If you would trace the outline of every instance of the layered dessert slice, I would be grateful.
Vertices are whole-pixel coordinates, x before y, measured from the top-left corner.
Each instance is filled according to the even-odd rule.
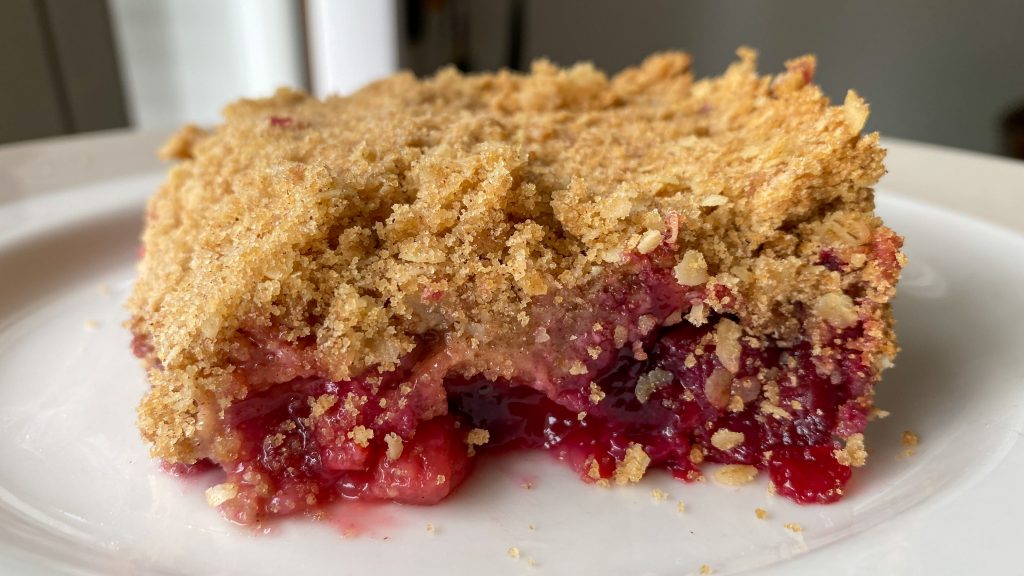
[[[227,474],[206,496],[232,520],[243,523],[317,508],[340,498],[362,498],[429,504],[447,497],[469,473],[475,453],[520,448],[547,450],[574,468],[584,481],[604,485],[638,482],[649,469],[662,468],[684,481],[700,480],[702,463],[726,464],[716,472],[724,482],[741,482],[767,470],[774,490],[799,502],[830,502],[840,497],[853,468],[865,462],[862,432],[873,413],[873,387],[896,353],[889,303],[903,262],[900,239],[873,214],[873,185],[884,172],[877,134],[861,135],[868,107],[853,91],[834,107],[812,82],[815,59],[799,57],[775,77],[757,75],[754,52],[744,49],[723,76],[694,81],[686,54],[663,53],[609,78],[585,63],[565,70],[540,60],[528,74],[463,75],[448,69],[425,81],[400,73],[349,96],[319,100],[285,89],[268,99],[239,101],[226,108],[224,123],[209,132],[189,126],[169,141],[163,152],[180,160],[148,206],[140,273],[129,303],[134,353],[145,360],[150,386],[139,408],[139,426],[154,455],[175,470],[214,465]]]

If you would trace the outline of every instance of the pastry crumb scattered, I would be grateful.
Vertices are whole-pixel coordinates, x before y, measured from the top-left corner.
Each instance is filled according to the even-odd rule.
[[[639,482],[644,475],[651,460],[640,444],[632,443],[627,449],[626,453],[622,461],[617,463],[613,476],[615,483],[620,485]]]
[[[511,558],[516,559],[520,558],[520,551],[518,547],[513,546],[508,548],[507,552],[507,556]]]
[[[654,501],[658,502],[667,500],[669,494],[660,489],[656,488],[651,491],[651,496]]]
[[[758,475],[758,471],[756,467],[749,465],[740,465],[730,464],[720,467],[714,474],[714,479],[719,483],[728,486],[740,486],[748,484],[754,480]]]
[[[768,514],[768,513],[765,509],[761,508],[755,508],[755,515],[757,519],[762,520],[766,519]]]
[[[913,432],[909,430],[905,430],[902,434],[901,439],[901,443],[905,448],[900,455],[902,457],[909,457],[914,455],[919,442],[919,437]]]

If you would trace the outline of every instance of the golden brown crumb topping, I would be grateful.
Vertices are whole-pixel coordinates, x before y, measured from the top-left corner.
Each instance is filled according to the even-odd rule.
[[[894,280],[872,265],[841,275],[816,263],[822,248],[858,253],[879,229],[870,188],[884,172],[877,134],[860,136],[868,105],[851,91],[842,107],[834,107],[811,81],[814,57],[794,59],[778,77],[758,76],[755,52],[741,48],[738,60],[722,76],[694,81],[687,54],[664,52],[611,78],[584,63],[565,70],[539,60],[528,74],[461,75],[450,68],[423,82],[403,73],[371,85],[352,96],[319,100],[285,89],[268,99],[238,101],[225,109],[225,123],[209,131],[187,126],[164,147],[163,154],[180,160],[149,204],[139,278],[129,302],[132,330],[152,347],[151,388],[140,410],[140,427],[158,455],[172,461],[195,461],[204,423],[251,390],[230,377],[240,356],[238,334],[272,330],[283,342],[316,344],[294,375],[322,374],[338,381],[374,366],[388,371],[428,333],[444,334],[463,371],[500,375],[515,370],[499,352],[511,342],[533,345],[551,338],[537,314],[545,306],[586,309],[584,299],[563,298],[613,272],[630,253],[645,254],[667,245],[675,256],[675,276],[682,285],[727,285],[736,295],[735,301],[696,304],[686,317],[695,324],[726,305],[740,323],[718,326],[722,350],[735,350],[742,334],[790,340],[801,330],[794,309],[813,310],[825,324],[841,326],[859,313],[881,345],[865,352],[874,360],[895,355],[886,308],[853,308],[842,292],[846,283],[863,282],[881,302],[891,296]],[[569,375],[585,374],[584,358],[565,360]],[[785,419],[785,409],[772,405],[764,410]],[[734,373],[735,353],[722,361]],[[733,401],[725,388],[723,406]]]

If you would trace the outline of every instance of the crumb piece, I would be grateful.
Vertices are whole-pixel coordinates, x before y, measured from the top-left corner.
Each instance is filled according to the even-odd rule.
[[[671,383],[673,379],[672,373],[661,369],[654,369],[638,377],[635,389],[635,395],[641,404],[645,404],[650,398],[652,394],[665,385]]]
[[[588,370],[586,366],[582,361],[576,360],[570,367],[568,371],[570,375],[580,375],[588,373]]]
[[[236,497],[238,492],[238,488],[236,484],[232,483],[222,483],[211,487],[205,491],[206,500],[210,506],[217,507],[226,502]]]
[[[640,334],[645,336],[651,332],[658,324],[658,320],[654,315],[648,314],[642,314],[637,320],[637,329]]]
[[[904,446],[911,447],[917,446],[919,442],[919,437],[913,432],[909,430],[905,430],[902,434],[901,441]]]
[[[534,338],[535,342],[542,343],[546,342],[550,340],[550,336],[547,332],[545,328],[541,327],[536,330]]]
[[[714,477],[718,483],[729,486],[741,486],[752,482],[758,474],[757,468],[750,465],[743,465],[729,464],[721,467],[715,472]]]
[[[682,259],[674,268],[674,274],[679,284],[683,286],[695,286],[704,284],[709,278],[707,269],[707,265],[703,255],[698,251],[690,249],[686,251]]]
[[[437,485],[441,485],[445,483],[447,481],[446,476],[442,474],[438,474],[436,478],[436,483]]]
[[[530,557],[526,557],[526,562],[529,566],[534,567],[537,565],[537,561],[534,558]]]
[[[705,455],[703,449],[699,446],[692,446],[689,454],[689,458],[692,464],[698,465],[703,462]]]
[[[333,394],[325,394],[316,398],[315,400],[311,397],[308,401],[311,409],[310,416],[314,418],[319,418],[333,407],[338,401],[337,395]],[[372,438],[372,434],[371,432],[370,438]]]
[[[374,434],[373,430],[361,425],[357,425],[350,430],[347,434],[347,438],[351,439],[359,446],[365,448],[369,446],[369,440],[373,438]]]
[[[640,254],[647,254],[655,250],[662,242],[662,232],[655,230],[647,230],[641,237],[636,248]]]
[[[703,576],[709,575],[713,574],[713,570],[710,566],[705,564],[706,565],[701,565],[699,569],[699,574]]]
[[[594,346],[592,347],[588,347],[587,350],[588,355],[593,359],[597,359],[600,355],[602,351],[600,347]]]
[[[757,519],[762,520],[766,519],[768,514],[766,510],[762,508],[755,508],[755,515]]]
[[[90,331],[96,330],[99,326],[99,322],[92,319],[88,319],[83,322],[83,326],[85,330]]]
[[[728,203],[729,199],[723,195],[715,194],[710,194],[702,199],[700,203],[701,207],[714,207],[721,206]]]
[[[901,442],[906,448],[901,454],[901,457],[908,457],[913,456],[916,452],[916,447],[919,442],[919,438],[913,431],[906,430],[902,433]]]
[[[730,412],[736,413],[741,412],[745,409],[745,404],[742,398],[738,395],[733,394],[730,398],[727,408]]]
[[[840,329],[849,327],[856,323],[858,319],[857,309],[850,297],[845,294],[835,292],[831,293],[827,293],[819,297],[815,305],[814,310],[816,315],[829,324]]]
[[[394,461],[398,459],[402,455],[404,448],[403,440],[395,432],[390,432],[385,435],[384,439],[387,445],[386,455],[389,460]]]
[[[614,473],[614,480],[616,484],[621,485],[628,483],[636,483],[643,477],[651,460],[640,444],[635,443],[631,443],[627,449],[622,461],[617,463]]]
[[[602,401],[606,397],[605,392],[594,382],[589,383],[589,399],[593,404],[597,404]]]
[[[709,403],[714,407],[721,410],[727,408],[731,394],[731,385],[734,378],[732,373],[728,370],[717,366],[705,381],[704,388],[705,395]]]
[[[634,360],[643,361],[648,359],[648,355],[646,353],[643,348],[643,343],[639,340],[633,342],[632,347]]]
[[[785,529],[795,534],[802,533],[803,530],[801,525],[797,523],[787,523],[783,525]]]
[[[859,96],[857,92],[852,89],[848,91],[844,100],[843,109],[844,117],[851,136],[857,136],[863,128],[869,115],[869,105]]]
[[[466,439],[466,443],[472,446],[481,446],[487,444],[490,438],[489,431],[485,429],[478,428],[474,428],[467,433]]]
[[[676,508],[678,513],[684,513],[686,510],[686,506],[684,502],[685,501],[680,500],[677,502],[677,506]]]
[[[883,410],[873,406],[868,416],[868,420],[871,421],[884,419],[890,416],[891,414],[889,411]]]
[[[745,440],[744,434],[740,432],[735,432],[725,428],[720,428],[711,436],[711,444],[716,448],[722,451],[727,451],[743,444]]]
[[[588,458],[589,462],[587,466],[587,473],[589,477],[595,480],[599,480],[603,478],[600,472],[600,467],[595,457],[591,456]]]
[[[586,411],[582,411],[577,413],[577,419],[582,422],[586,417],[587,416],[587,412]]]
[[[595,485],[602,488],[606,488],[610,487],[610,483],[608,479],[605,478],[601,478],[595,481]]]
[[[742,348],[739,340],[742,335],[742,330],[738,324],[724,317],[716,326],[715,338],[716,340],[716,354],[724,367],[731,373],[735,374],[739,371]]]
[[[380,408],[386,408],[387,404],[387,399],[382,397],[379,401],[378,404]]]
[[[703,303],[696,303],[691,307],[686,316],[687,321],[694,326],[699,327],[703,325],[707,322],[708,314],[707,307],[705,307]]]
[[[774,483],[775,482],[769,481],[766,490],[768,494],[773,495],[777,494],[777,488]]]
[[[651,491],[651,496],[654,501],[658,502],[667,500],[669,494],[660,489],[656,488]]]
[[[850,436],[847,440],[844,448],[835,450],[833,454],[837,462],[844,466],[853,467],[860,467],[865,464],[868,454],[865,448],[863,434],[858,433]]]
[[[532,524],[528,524],[528,530],[533,531],[536,529],[534,524],[530,523]]]
[[[507,549],[507,556],[511,558],[516,559],[520,558],[520,551],[517,547],[513,546]]]
[[[628,336],[628,331],[625,327],[620,325],[616,325],[613,332],[613,343],[616,348],[622,348],[625,344],[627,340]]]
[[[792,420],[793,416],[783,408],[773,403],[769,400],[764,400],[760,405],[760,411],[766,415],[769,415],[777,419]]]
[[[434,534],[435,532],[435,528],[433,524],[428,522],[426,525],[426,531],[429,533]]]

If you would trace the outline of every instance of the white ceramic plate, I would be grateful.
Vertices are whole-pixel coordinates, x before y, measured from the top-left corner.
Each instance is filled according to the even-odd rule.
[[[1024,237],[990,224],[882,192],[878,209],[891,226],[906,236],[909,259],[895,307],[903,352],[879,389],[879,404],[893,415],[869,426],[870,465],[856,474],[846,498],[836,505],[802,507],[766,493],[764,482],[739,489],[678,483],[662,474],[652,474],[638,486],[605,490],[581,484],[567,467],[540,453],[485,461],[451,500],[430,508],[378,505],[337,509],[331,521],[290,520],[261,532],[228,524],[204,503],[203,490],[216,475],[184,481],[163,475],[150,460],[134,428],[134,405],[147,384],[129,350],[122,303],[130,287],[143,202],[161,181],[161,172],[125,170],[90,182],[27,193],[22,181],[16,195],[0,189],[0,572],[24,574],[399,574],[687,574],[709,565],[715,573],[804,574],[924,574],[975,573],[979,565],[997,573],[1020,573],[1018,524],[1024,509],[1024,353]],[[914,456],[902,456],[901,433],[909,428],[922,438]],[[906,152],[924,153],[922,169],[951,153],[901,145]],[[660,503],[650,496],[655,487],[671,496]],[[800,523],[801,535],[785,530],[784,523]],[[767,520],[755,519],[756,506],[769,511]],[[954,154],[958,161],[974,167],[971,156]],[[520,550],[519,560],[505,554],[512,545]]]

